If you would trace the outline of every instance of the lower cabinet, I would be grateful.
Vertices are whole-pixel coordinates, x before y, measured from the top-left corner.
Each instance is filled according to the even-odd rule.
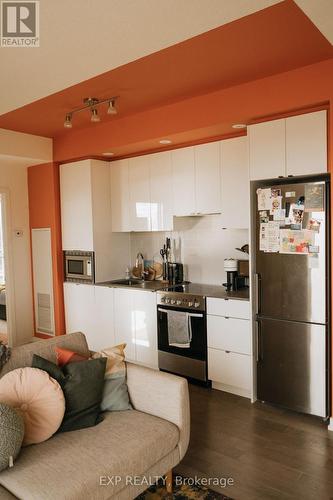
[[[113,295],[113,288],[74,283],[64,283],[64,293],[66,332],[69,333],[80,331],[85,334],[90,349],[96,351],[112,346],[115,342],[114,335]]]
[[[208,354],[208,375],[213,384],[214,388],[222,390],[247,397],[251,397],[252,389],[252,341],[249,315],[250,317],[249,305],[248,301],[231,300],[207,298],[207,332]]]
[[[149,291],[133,290],[114,288],[114,295],[115,319],[115,340],[117,344],[123,342],[127,342],[126,355],[128,360],[149,366],[153,368],[158,368],[157,340],[156,301],[156,294]]]

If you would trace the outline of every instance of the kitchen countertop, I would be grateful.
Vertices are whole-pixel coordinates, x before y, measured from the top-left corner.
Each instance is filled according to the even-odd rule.
[[[237,291],[233,291],[227,292],[225,288],[221,285],[215,285],[197,284],[191,283],[191,288],[193,288],[193,293],[199,295],[212,298],[231,299],[238,300],[242,300],[249,301],[249,288],[244,288]],[[159,281],[145,281],[144,284],[140,283],[134,284],[130,286],[123,284],[118,284],[111,281],[107,281],[94,284],[97,286],[101,286],[113,288],[121,288],[152,291],[152,292],[159,291],[166,288],[168,285]]]

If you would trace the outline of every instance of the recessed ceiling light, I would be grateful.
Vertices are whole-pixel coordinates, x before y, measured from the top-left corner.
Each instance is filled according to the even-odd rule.
[[[113,156],[114,154],[114,152],[106,152],[102,153],[104,156]]]
[[[239,123],[241,124],[234,124],[233,123],[232,128],[237,129],[243,129],[247,127],[247,125],[245,124]]]
[[[163,139],[159,141],[159,143],[164,145],[171,144],[172,142],[171,140],[167,139]]]

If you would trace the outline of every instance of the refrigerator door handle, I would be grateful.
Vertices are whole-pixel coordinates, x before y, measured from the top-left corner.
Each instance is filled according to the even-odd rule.
[[[256,337],[255,335],[256,341],[256,362],[259,363],[263,359],[262,355],[261,342],[262,344],[261,331],[261,325],[260,321],[256,321],[255,324],[255,329]]]
[[[255,273],[254,275],[255,279],[255,311],[257,315],[260,314],[261,310],[261,276],[259,273]]]

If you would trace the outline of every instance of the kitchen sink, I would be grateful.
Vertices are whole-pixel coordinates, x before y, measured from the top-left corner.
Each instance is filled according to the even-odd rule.
[[[120,280],[114,280],[109,282],[112,284],[126,286],[136,286],[140,285],[144,287],[145,285],[145,281],[138,279],[118,279]]]

